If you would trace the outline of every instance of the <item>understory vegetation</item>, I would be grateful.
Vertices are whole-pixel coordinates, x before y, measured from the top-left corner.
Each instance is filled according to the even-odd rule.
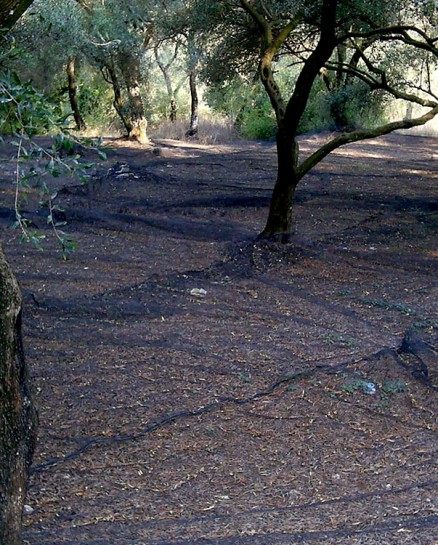
[[[228,141],[238,138],[249,140],[275,140],[276,122],[269,100],[260,84],[250,85],[248,90],[241,95],[235,95],[235,85],[228,88],[209,88],[201,84],[200,89],[203,100],[200,106],[200,122],[198,138],[205,144]],[[388,118],[387,105],[382,99],[369,93],[367,86],[359,83],[335,92],[329,92],[317,81],[312,91],[308,107],[299,127],[299,134],[337,130],[336,112],[342,111],[349,128],[357,128],[370,124],[376,126]],[[76,130],[66,88],[66,83],[60,79],[57,85],[40,86],[38,82],[21,73],[15,62],[7,62],[8,68],[0,77],[4,92],[9,85],[22,87],[24,102],[32,101],[35,114],[27,126],[33,135],[54,132],[53,121],[63,118],[66,127]],[[94,136],[100,135],[113,136],[123,135],[124,127],[113,106],[112,90],[95,69],[87,66],[77,80],[78,106],[87,128],[75,134]],[[190,97],[187,89],[181,88],[178,94],[178,107],[176,119],[170,120],[170,109],[163,91],[159,72],[152,70],[153,77],[142,88],[151,137],[185,139],[190,117]],[[9,123],[10,107],[5,100],[0,105],[3,135],[13,134],[13,129]],[[44,114],[38,115],[38,104]],[[52,113],[52,118],[46,117],[49,109]]]
[[[199,22],[194,16],[190,24],[186,6],[175,1],[166,13],[157,12],[159,2],[146,8],[141,2],[131,1],[124,6],[116,1],[87,3],[71,0],[61,3],[50,0],[35,0],[25,15],[8,35],[2,38],[0,64],[2,83],[21,84],[29,97],[45,103],[44,112],[49,108],[82,134],[97,135],[121,135],[132,130],[130,116],[137,107],[142,108],[150,134],[175,138],[190,136],[190,118],[193,98],[190,81],[195,75],[198,97],[199,133],[196,126],[194,133],[206,143],[234,138],[274,140],[277,128],[270,100],[254,70],[255,66],[248,68],[245,58],[228,79],[213,73],[218,70],[212,57],[214,48],[206,45],[204,37],[195,37],[194,30]],[[377,126],[387,121],[394,103],[377,90],[370,89],[369,83],[356,78],[340,83],[338,74],[332,70],[326,80],[321,75],[313,84],[306,109],[299,123],[298,134],[303,133]],[[301,71],[286,57],[278,59],[275,73],[281,91],[287,95],[294,86]],[[1,99],[2,134],[12,132],[8,122],[7,100]],[[45,119],[34,120],[31,130],[42,134],[49,130],[50,123]],[[415,66],[419,75],[432,69],[423,62]],[[207,17],[202,11],[196,17]],[[131,101],[136,93],[137,103]]]

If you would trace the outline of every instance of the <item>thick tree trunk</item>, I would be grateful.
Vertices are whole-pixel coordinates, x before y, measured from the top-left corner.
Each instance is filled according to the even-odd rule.
[[[22,513],[27,485],[27,480],[35,442],[36,414],[29,389],[27,368],[25,363],[21,340],[21,296],[18,284],[5,259],[0,245],[0,543],[7,545],[21,545],[21,531]]]
[[[32,4],[33,0],[3,0],[0,4],[0,33],[3,33],[4,29],[9,30],[18,20],[28,7]]]
[[[131,55],[126,53],[118,57],[118,63],[127,92],[127,101],[123,100],[122,89],[113,59],[106,62],[103,72],[105,79],[112,84],[114,95],[114,107],[119,116],[130,139],[135,139],[144,144],[149,142],[147,135],[147,121],[145,116],[143,103],[140,92],[139,81],[139,62]]]
[[[138,59],[129,53],[124,53],[120,58],[120,66],[123,76],[128,94],[128,105],[125,116],[128,127],[128,138],[134,139],[143,144],[150,142],[147,136],[147,122],[140,90],[140,65]]]
[[[137,141],[142,144],[147,144],[149,141],[147,134],[147,121],[145,116],[143,104],[138,83],[131,85],[128,90],[130,101],[130,106],[128,116],[128,122],[130,126],[128,137]]]
[[[199,122],[199,102],[197,90],[196,80],[197,76],[196,69],[192,69],[189,76],[189,80],[191,99],[191,111],[190,126],[186,133],[186,136],[193,137],[197,136],[198,132]]]
[[[68,79],[68,89],[69,95],[70,105],[72,109],[75,122],[78,130],[85,130],[86,126],[85,122],[80,112],[78,101],[77,92],[76,69],[76,57],[71,57],[68,61],[66,70]]]
[[[299,181],[297,170],[298,160],[298,144],[295,139],[287,135],[285,130],[279,129],[277,133],[277,153],[278,163],[277,178],[270,204],[270,208],[266,225],[263,231],[260,235],[260,238],[275,238],[282,242],[286,242],[290,239],[292,228],[292,210],[294,193]]]

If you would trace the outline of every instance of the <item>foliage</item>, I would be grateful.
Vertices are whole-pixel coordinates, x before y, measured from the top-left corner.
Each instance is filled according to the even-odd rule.
[[[392,395],[398,393],[402,393],[408,391],[408,386],[405,381],[404,381],[400,379],[391,379],[393,380],[388,380],[382,385],[382,389],[384,393],[388,395]]]
[[[87,182],[87,171],[93,164],[80,161],[80,154],[74,152],[77,141],[69,134],[66,117],[60,117],[57,107],[50,103],[43,94],[34,90],[30,84],[22,84],[16,75],[7,74],[0,77],[0,112],[5,121],[2,127],[3,133],[13,137],[9,143],[16,148],[15,199],[14,203],[16,219],[14,227],[20,230],[20,239],[34,244],[41,249],[41,241],[47,237],[41,230],[35,230],[23,211],[23,206],[26,202],[30,193],[38,190],[40,194],[40,205],[47,210],[46,222],[51,228],[64,258],[77,248],[75,241],[61,229],[66,222],[59,218],[62,214],[62,210],[56,203],[58,194],[46,180],[51,177],[56,178],[62,175],[75,175],[83,182]],[[48,148],[38,144],[34,137],[38,134],[45,134],[49,132],[57,134],[52,146]]]
[[[251,139],[271,140],[275,138],[276,130],[276,123],[271,109],[269,104],[266,100],[259,105],[254,107],[247,107],[243,109],[240,119],[239,126],[240,133],[244,138]]]
[[[111,91],[105,83],[93,72],[89,72],[86,77],[82,77],[80,83],[79,104],[81,113],[84,117],[88,125],[96,127],[106,127],[114,118],[114,112],[112,108],[111,98]]]
[[[60,122],[56,121],[60,114],[59,108],[55,104],[49,103],[43,93],[36,91],[30,83],[22,83],[16,74],[7,73],[0,76],[0,118],[2,119],[1,132],[5,135],[12,135],[16,133],[24,134],[30,137],[40,134],[45,134],[54,126]]]
[[[11,68],[19,73],[22,81],[31,81],[33,86],[47,93],[53,92],[64,85],[65,77],[64,73],[66,63],[69,57],[79,54],[88,42],[83,14],[75,0],[67,0],[63,2],[57,2],[53,0],[35,0],[31,8],[9,35],[14,42],[14,47],[20,52],[14,58]]]
[[[321,87],[320,83],[314,86],[310,95],[308,105],[299,124],[298,133],[304,133],[316,130],[326,129],[335,131],[342,129],[353,130],[365,127],[374,127],[386,122],[386,107],[388,103],[383,95],[377,92],[372,93],[367,85],[360,81],[348,84],[329,92]]]
[[[276,125],[270,104],[260,85],[248,85],[240,78],[235,81],[227,85],[213,85],[207,88],[205,98],[208,104],[217,112],[224,115],[231,120],[239,134],[244,138],[249,139],[254,139],[269,140],[275,138]]]

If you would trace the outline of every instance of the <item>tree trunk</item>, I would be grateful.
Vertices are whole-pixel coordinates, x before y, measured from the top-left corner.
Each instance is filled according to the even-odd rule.
[[[259,238],[275,238],[284,243],[288,242],[290,238],[292,229],[292,209],[294,193],[300,179],[297,172],[298,158],[298,144],[295,138],[291,138],[284,129],[279,129],[277,133],[277,158],[278,162],[277,173],[277,178],[270,204],[270,208],[266,225]]]
[[[177,118],[177,106],[171,78],[169,73],[169,69],[171,65],[176,58],[177,53],[178,49],[178,44],[176,44],[174,54],[172,59],[165,65],[160,58],[158,51],[158,46],[154,47],[155,58],[158,65],[163,75],[170,104],[170,111],[169,118],[172,123],[176,122]]]
[[[104,77],[108,83],[111,83],[113,89],[114,97],[113,105],[122,122],[123,125],[128,133],[129,134],[130,127],[128,124],[125,114],[126,108],[122,97],[120,84],[112,59],[110,62],[106,62],[102,71]]]
[[[140,65],[138,59],[129,53],[120,54],[120,66],[128,94],[128,106],[126,110],[126,119],[128,127],[128,138],[136,140],[142,144],[150,142],[147,136],[147,122],[144,111],[144,107],[141,95],[139,82],[140,80]]]
[[[0,34],[2,34],[6,28],[8,30],[15,24],[28,7],[32,4],[33,0],[3,0],[0,4]]]
[[[85,122],[80,112],[79,107],[77,93],[76,70],[76,57],[71,57],[68,61],[67,65],[68,89],[69,95],[70,105],[72,109],[75,122],[78,130],[85,130],[86,126]]]
[[[187,132],[186,131],[186,136],[193,137],[197,136],[198,132],[199,120],[199,101],[197,91],[196,78],[197,76],[195,68],[190,71],[189,79],[191,99],[191,111],[190,126]]]
[[[36,424],[37,419],[28,384],[28,373],[24,358],[21,339],[21,296],[19,286],[6,261],[0,245],[0,438],[0,543],[7,545],[21,545],[21,533],[22,513],[27,485],[27,480],[34,447]]]
[[[175,123],[177,119],[177,105],[175,100],[173,98],[170,102],[170,111],[169,118],[172,123]]]
[[[147,134],[147,121],[145,116],[143,104],[138,83],[135,84],[128,87],[128,92],[130,100],[130,105],[128,117],[128,122],[130,126],[130,130],[128,134],[128,137],[137,141],[142,144],[147,144],[149,141]]]

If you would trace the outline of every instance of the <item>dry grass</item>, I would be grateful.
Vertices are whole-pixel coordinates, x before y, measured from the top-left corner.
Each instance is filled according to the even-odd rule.
[[[236,131],[231,122],[223,119],[217,119],[211,118],[201,119],[199,125],[199,132],[196,140],[200,143],[205,144],[211,144],[224,143],[234,141],[238,138]],[[192,140],[194,139],[186,136],[186,132],[189,125],[189,120],[178,120],[173,123],[169,121],[161,124],[156,129],[151,129],[150,134],[152,138],[164,139],[187,140]]]

